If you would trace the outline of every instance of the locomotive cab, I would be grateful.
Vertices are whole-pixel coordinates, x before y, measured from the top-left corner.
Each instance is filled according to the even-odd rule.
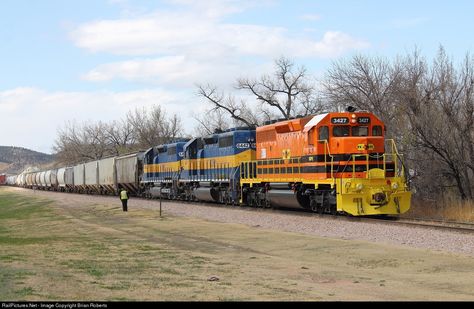
[[[334,155],[357,154],[384,153],[384,139],[383,124],[378,118],[371,114],[367,113],[334,113],[332,114],[327,114],[316,122],[308,123],[305,127],[304,131],[306,131],[308,136],[308,154],[316,154],[324,153],[325,142],[327,143],[329,152]]]

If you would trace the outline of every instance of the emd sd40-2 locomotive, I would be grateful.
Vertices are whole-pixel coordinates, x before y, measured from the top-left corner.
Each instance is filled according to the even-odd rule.
[[[381,120],[368,111],[329,113],[277,122],[256,128],[256,160],[242,162],[240,170],[241,202],[249,205],[304,208],[321,213],[347,213],[355,216],[368,215],[400,214],[406,212],[410,206],[411,194],[407,186],[402,159],[393,140],[385,139],[385,127]]]

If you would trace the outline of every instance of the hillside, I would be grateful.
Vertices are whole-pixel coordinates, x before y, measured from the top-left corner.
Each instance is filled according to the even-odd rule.
[[[26,168],[30,166],[39,166],[52,163],[54,160],[54,156],[20,147],[4,146],[0,146],[0,173],[8,173],[13,174],[18,173],[22,171]]]

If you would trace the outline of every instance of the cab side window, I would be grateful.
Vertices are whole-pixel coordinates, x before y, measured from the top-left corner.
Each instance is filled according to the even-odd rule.
[[[382,127],[380,126],[373,126],[372,131],[372,136],[380,136],[384,135],[382,133]]]
[[[318,129],[318,140],[322,141],[323,140],[328,140],[329,138],[329,128],[327,126],[323,126]]]
[[[314,134],[315,128],[311,128],[313,129],[309,130],[308,135],[308,145],[314,145],[314,137],[315,139]]]

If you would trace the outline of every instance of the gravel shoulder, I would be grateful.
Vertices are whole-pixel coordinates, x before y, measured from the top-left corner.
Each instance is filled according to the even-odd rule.
[[[162,200],[163,215],[169,214],[174,216],[193,217],[217,222],[243,224],[252,227],[257,228],[300,233],[337,239],[365,241],[369,242],[424,249],[465,255],[474,256],[474,233],[442,230],[426,227],[393,225],[380,222],[352,222],[332,217],[304,216],[291,212],[274,212],[262,209],[243,208],[224,206],[209,206],[202,204],[192,204]],[[42,191],[35,191],[19,188],[11,188],[11,190],[30,195],[35,195],[49,198],[73,208],[75,204],[103,204],[111,206],[121,206],[118,197],[84,195]],[[159,209],[159,201],[131,198],[129,202],[129,209],[139,208],[146,209]]]

